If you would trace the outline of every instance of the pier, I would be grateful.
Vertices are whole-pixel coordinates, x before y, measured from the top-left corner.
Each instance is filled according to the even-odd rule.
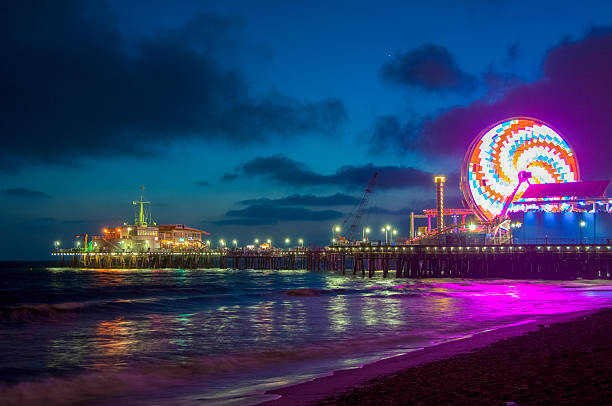
[[[458,246],[420,245],[388,246],[333,246],[325,248],[308,248],[251,250],[238,248],[188,252],[79,252],[74,250],[56,251],[52,255],[61,257],[62,263],[67,266],[97,269],[162,269],[166,268],[189,269],[210,268],[229,269],[300,269],[316,272],[330,271],[345,275],[394,277],[399,278],[506,278],[563,280],[580,278],[587,279],[611,279],[612,269],[612,245],[597,245],[574,244],[570,245],[503,245]]]

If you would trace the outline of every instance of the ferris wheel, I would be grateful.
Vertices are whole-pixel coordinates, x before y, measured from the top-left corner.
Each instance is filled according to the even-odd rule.
[[[559,133],[543,122],[535,119],[523,117],[515,117],[497,123],[481,132],[469,147],[464,159],[461,172],[461,189],[468,206],[484,221],[490,221],[504,214],[510,203],[521,196],[528,187],[527,175],[530,183],[555,183],[576,182],[580,180],[578,162],[573,150],[568,143]]]

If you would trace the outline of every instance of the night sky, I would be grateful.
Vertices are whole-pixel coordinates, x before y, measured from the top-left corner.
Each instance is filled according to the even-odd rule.
[[[286,237],[323,245],[329,241],[332,224],[339,224],[359,200],[374,171],[380,173],[366,221],[373,229],[372,240],[381,239],[380,226],[391,223],[407,236],[410,211],[434,207],[433,175],[447,175],[447,206],[461,207],[458,184],[461,161],[469,143],[485,127],[510,116],[525,115],[543,120],[564,135],[577,152],[583,180],[612,178],[611,140],[612,100],[612,3],[583,1],[460,1],[397,2],[265,1],[31,1],[4,1],[0,7],[1,74],[0,223],[3,229],[0,259],[46,259],[54,239],[71,248],[76,233],[100,234],[101,228],[133,221],[132,200],[137,200],[143,185],[157,223],[183,223],[209,231],[211,241],[238,239],[241,244],[271,238],[280,246]]]

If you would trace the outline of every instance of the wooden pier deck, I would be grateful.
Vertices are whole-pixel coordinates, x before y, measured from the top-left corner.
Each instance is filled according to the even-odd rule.
[[[372,277],[377,274],[385,277],[408,278],[508,278],[559,279],[611,279],[612,269],[612,247],[608,245],[575,245],[438,246],[413,245],[403,246],[335,246],[324,249],[309,248],[258,250],[231,249],[188,252],[103,253],[70,251],[57,251],[52,254],[60,257],[65,265],[84,268],[147,269],[179,268],[188,269],[206,268],[235,269],[302,269],[316,272],[332,271],[344,274]]]

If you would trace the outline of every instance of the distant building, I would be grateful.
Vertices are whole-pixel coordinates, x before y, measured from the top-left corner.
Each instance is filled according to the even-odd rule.
[[[208,232],[187,226],[184,224],[168,224],[158,226],[159,232],[159,236],[161,248],[197,248],[203,246],[202,238],[202,234],[211,235]]]
[[[103,228],[103,235],[92,236],[91,250],[101,252],[147,252],[165,249],[179,250],[184,249],[194,249],[202,247],[202,234],[210,235],[208,232],[190,227],[183,224],[168,224],[159,226],[153,221],[150,210],[147,206],[151,202],[144,201],[141,193],[140,201],[133,201],[133,205],[137,208],[133,225],[124,224],[123,226]]]
[[[120,227],[103,229],[103,235],[93,237],[93,247],[94,251],[115,251],[138,252],[146,252],[160,249],[160,240],[158,234],[158,227],[154,226],[149,227],[141,226],[124,226]]]

